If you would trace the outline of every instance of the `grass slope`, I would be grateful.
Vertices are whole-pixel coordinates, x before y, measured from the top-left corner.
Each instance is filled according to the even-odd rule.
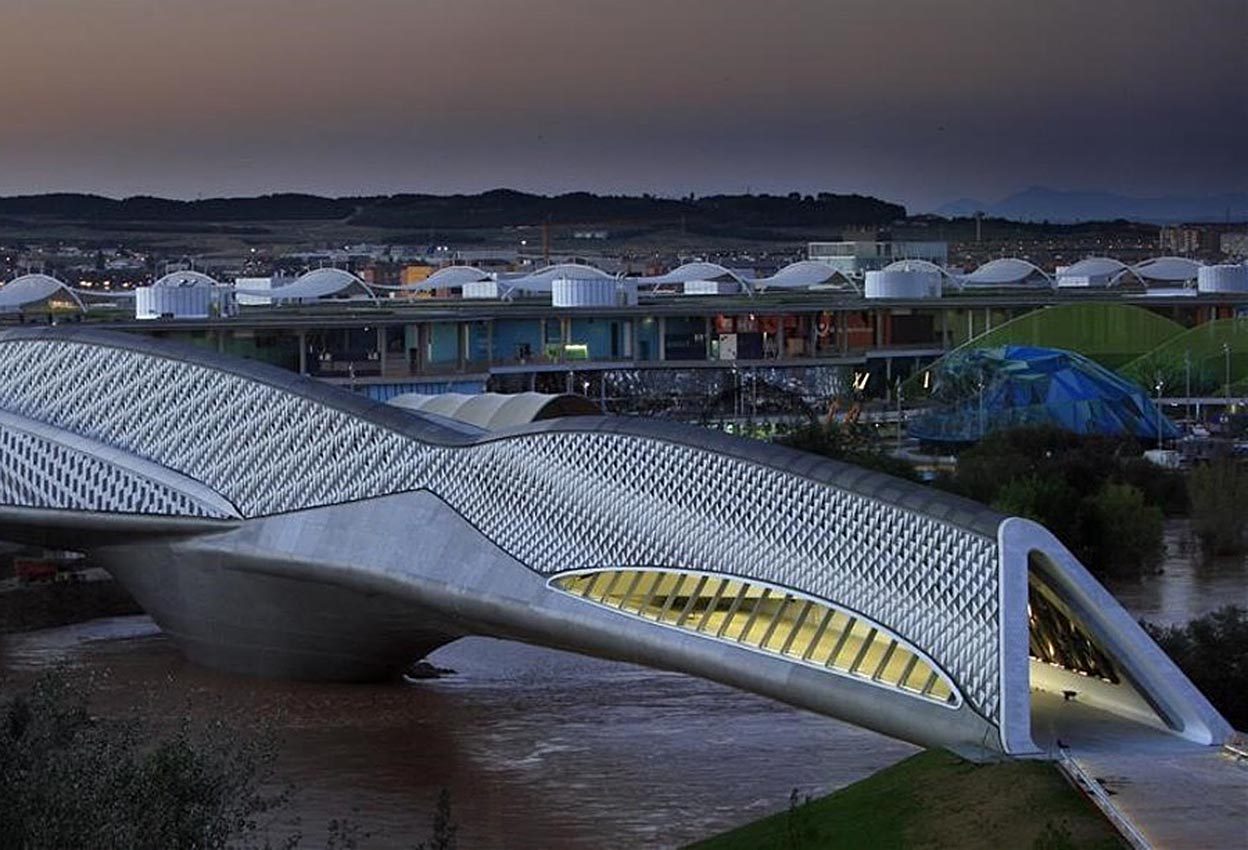
[[[1040,762],[1009,762],[987,765],[974,765],[944,751],[927,751],[835,793],[690,846],[687,850],[820,850],[827,848],[1008,848],[1123,848],[1123,841],[1096,808],[1071,788],[1053,765]]]
[[[1075,351],[1110,369],[1118,369],[1184,334],[1183,325],[1137,305],[1097,301],[1056,305],[1033,310],[959,345],[927,368],[912,375],[902,386],[908,399],[925,397],[923,378],[925,372],[937,373],[947,359],[967,350],[1012,345],[1037,346]]]
[[[1229,347],[1232,386],[1248,381],[1248,321],[1228,318],[1210,321],[1179,334],[1122,367],[1120,372],[1148,387],[1159,370],[1173,391],[1183,392],[1185,379],[1185,359],[1190,357],[1194,393],[1201,389],[1210,394],[1221,394],[1225,385],[1226,353],[1222,346]]]

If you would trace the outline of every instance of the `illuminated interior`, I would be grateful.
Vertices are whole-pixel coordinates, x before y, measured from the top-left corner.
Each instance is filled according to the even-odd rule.
[[[1029,621],[1029,653],[1032,659],[1113,684],[1119,684],[1119,676],[1112,661],[1098,648],[1084,629],[1048,587],[1032,573],[1029,579],[1028,617]]]
[[[1163,708],[1152,699],[1148,691],[1137,686],[1123,667],[1109,655],[1086,622],[1058,590],[1051,577],[1056,570],[1041,553],[1032,552],[1029,559],[1028,595],[1029,651],[1029,677],[1032,690],[1061,696],[1161,728],[1179,728]],[[1052,715],[1033,716],[1033,729],[1051,729],[1054,721]]]
[[[574,596],[644,619],[838,673],[848,675],[943,704],[956,705],[961,701],[949,681],[909,646],[862,616],[764,584],[712,575],[656,570],[612,570],[561,576],[552,580],[552,586]]]

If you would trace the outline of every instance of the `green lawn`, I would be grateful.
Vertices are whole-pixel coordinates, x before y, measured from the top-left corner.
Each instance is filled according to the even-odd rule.
[[[1031,761],[976,765],[943,751],[927,751],[837,792],[690,846],[687,850],[821,850],[825,848],[953,848],[1016,849],[1102,848],[1115,850],[1126,846],[1100,812],[1070,787],[1052,764]]]

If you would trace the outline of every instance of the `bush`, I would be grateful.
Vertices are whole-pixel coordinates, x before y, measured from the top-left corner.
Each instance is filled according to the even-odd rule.
[[[1084,523],[1080,536],[1080,557],[1084,562],[1097,565],[1098,571],[1110,576],[1127,577],[1157,570],[1164,555],[1163,515],[1159,508],[1146,504],[1143,494],[1132,485],[1111,483],[1106,484],[1093,496],[1082,501]]]
[[[1238,729],[1248,729],[1248,609],[1229,605],[1193,621],[1182,627],[1162,627],[1147,623],[1141,624],[1232,726]]]
[[[1027,517],[1043,524],[1095,573],[1102,576],[1131,576],[1157,569],[1164,555],[1163,511],[1182,512],[1187,498],[1181,477],[1151,465],[1140,456],[1139,444],[1129,439],[1081,436],[1048,425],[997,431],[960,455],[955,474],[937,485],[990,505],[1004,513]]]
[[[29,691],[0,706],[0,846],[35,850],[167,850],[254,847],[259,816],[285,802],[285,794],[263,795],[257,788],[275,753],[270,747],[238,740],[225,728],[211,728],[194,735],[185,727],[170,737],[152,742],[137,723],[100,721],[89,716],[85,691],[70,686],[68,677],[59,672],[41,677]]]
[[[918,481],[919,477],[911,464],[886,452],[875,439],[869,428],[859,424],[848,425],[836,422],[831,422],[824,424],[810,424],[796,428],[776,437],[776,443],[867,468],[912,481]]]
[[[1061,540],[1078,539],[1080,520],[1080,495],[1063,480],[1054,476],[1031,475],[1010,480],[998,490],[991,506],[1003,513],[1020,516],[1042,523]]]
[[[1143,494],[1146,502],[1161,509],[1166,517],[1186,516],[1189,510],[1188,485],[1184,473],[1176,470],[1162,468],[1142,457],[1125,459],[1116,477],[1140,490]]]
[[[1192,529],[1206,555],[1237,554],[1248,551],[1248,492],[1248,470],[1234,460],[1222,459],[1196,469],[1192,472],[1189,487],[1191,506]]]

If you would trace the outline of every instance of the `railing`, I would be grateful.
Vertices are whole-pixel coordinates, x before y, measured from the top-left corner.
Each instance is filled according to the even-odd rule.
[[[1152,846],[1116,805],[1102,786],[1091,776],[1063,749],[1058,749],[1058,765],[1070,783],[1089,797],[1135,850],[1152,850]]]
[[[1238,733],[1234,733],[1222,746],[1223,753],[1229,756],[1238,763],[1244,762],[1248,762],[1248,737]]]

